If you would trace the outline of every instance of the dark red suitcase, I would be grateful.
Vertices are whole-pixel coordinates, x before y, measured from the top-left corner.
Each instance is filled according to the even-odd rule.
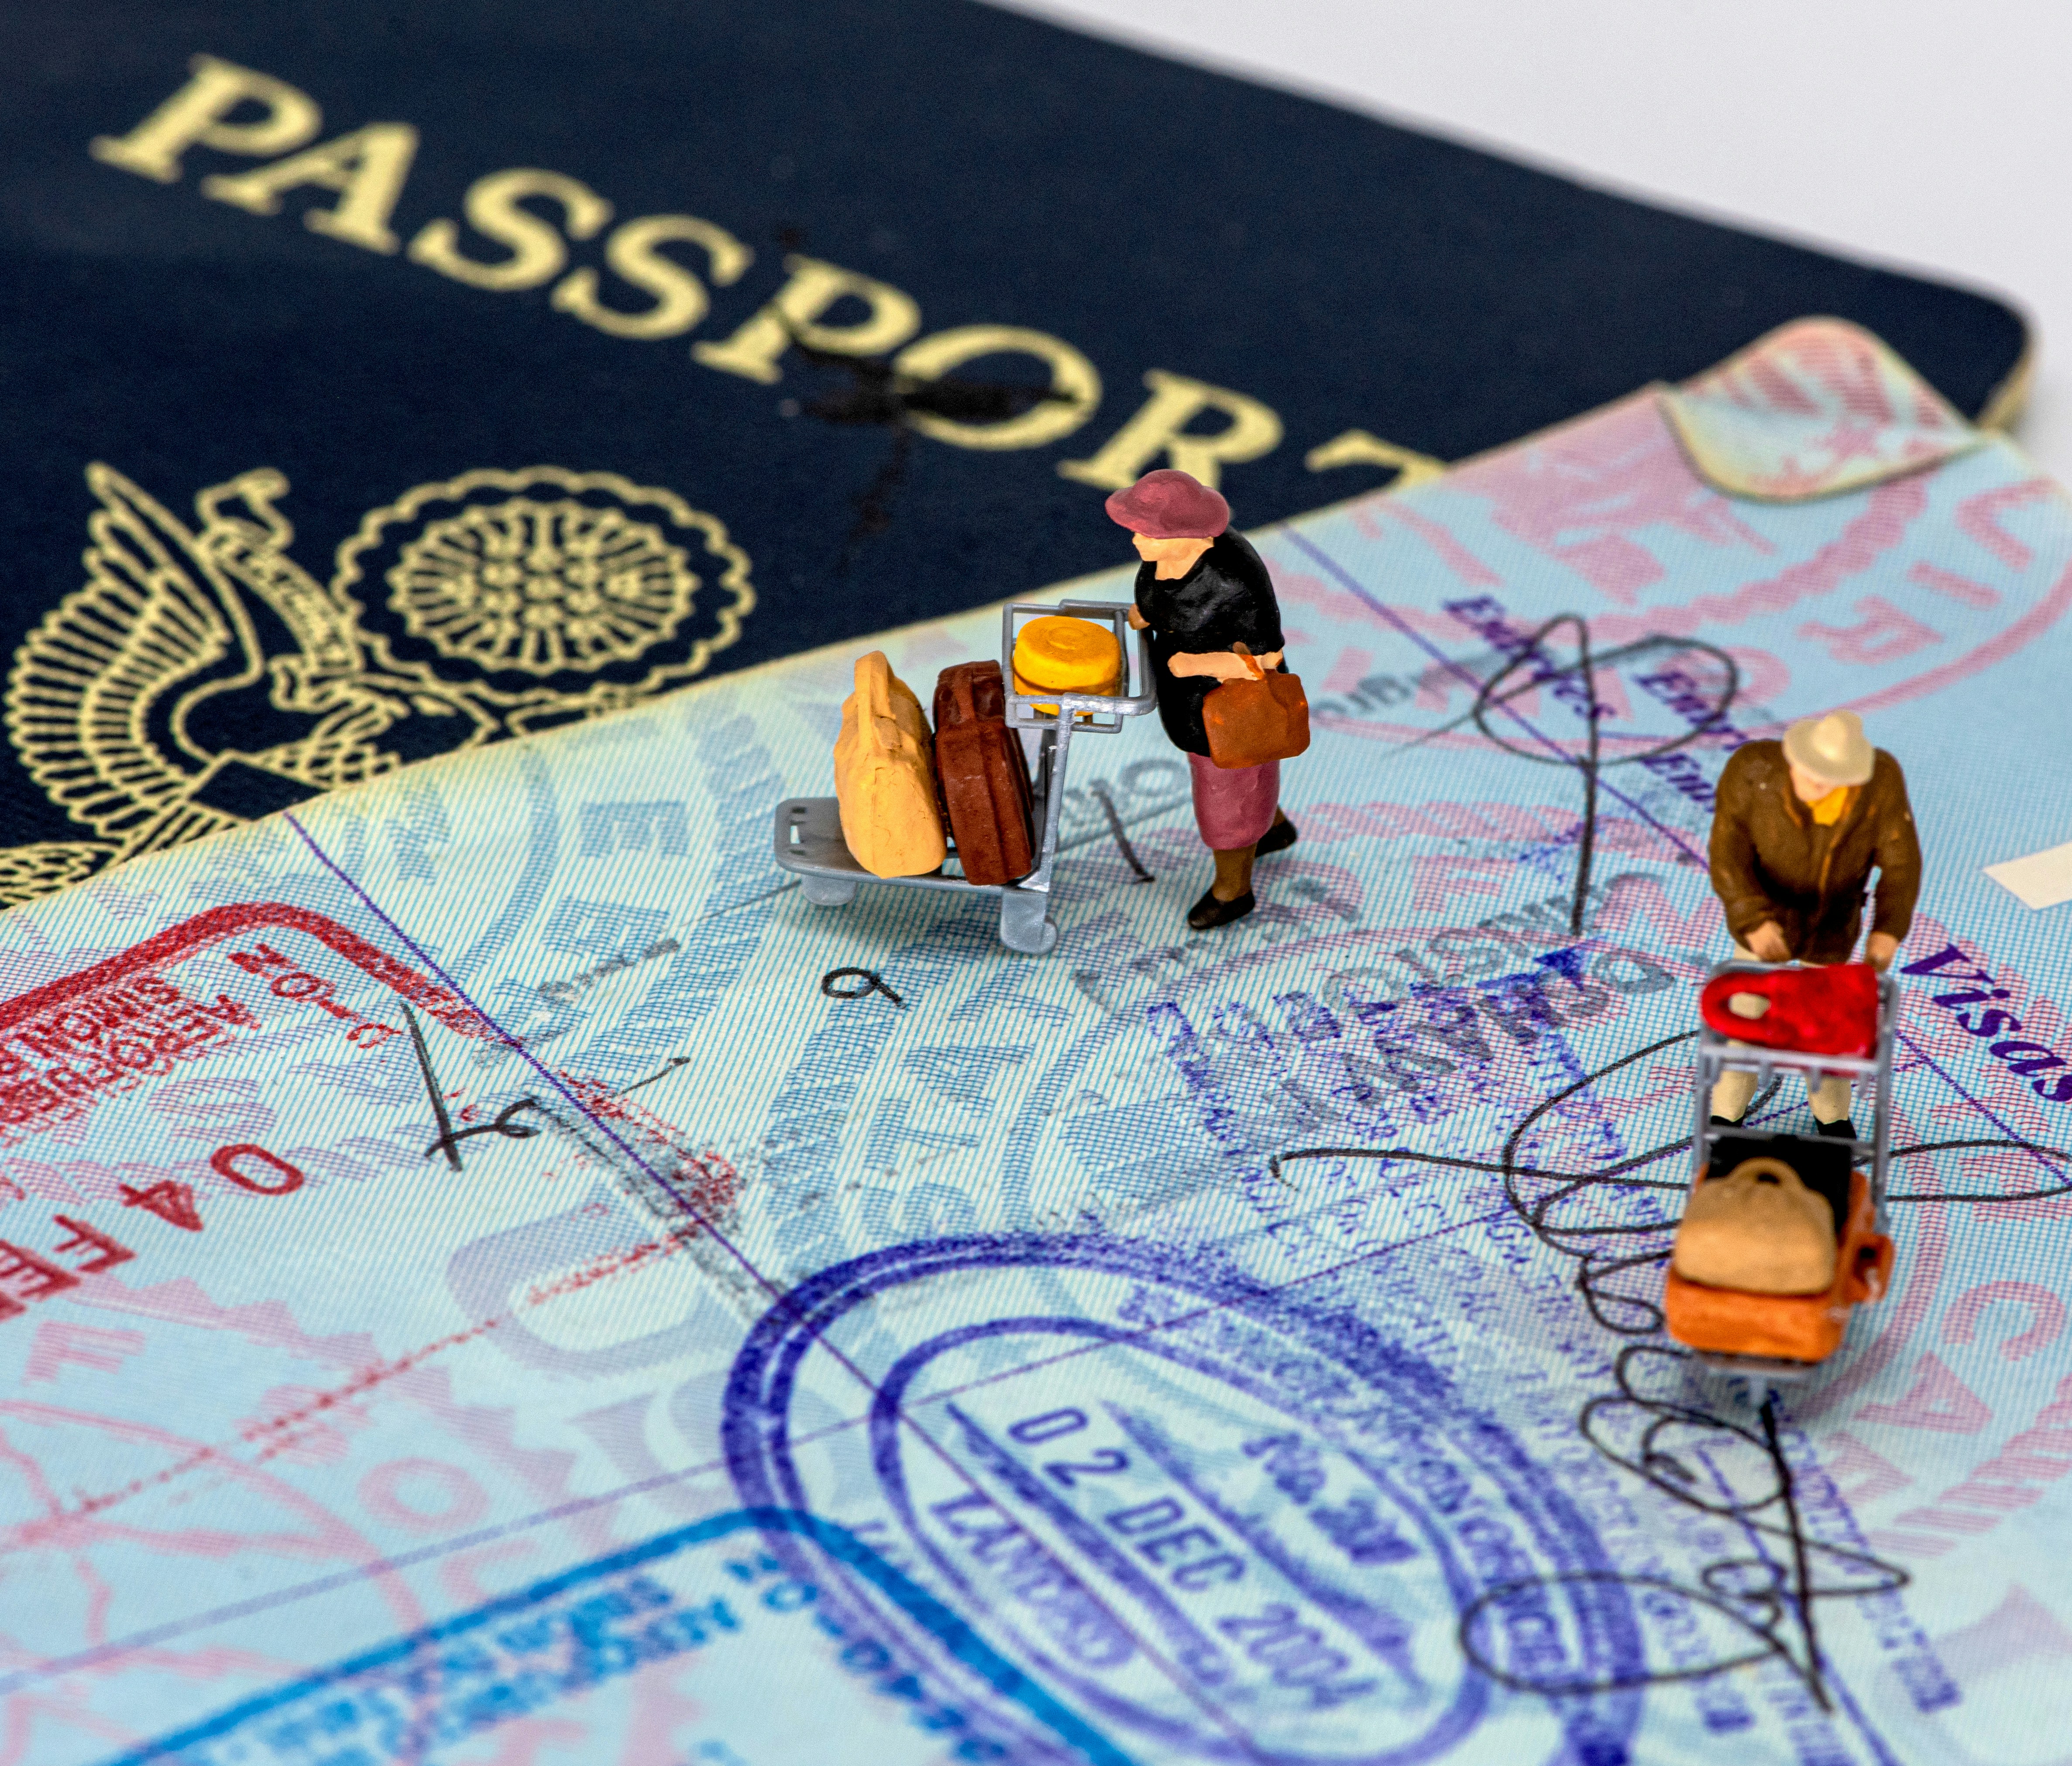
[[[936,778],[944,815],[967,880],[979,885],[1001,885],[1020,879],[1035,868],[1031,815],[1032,789],[1022,746],[1005,721],[1005,692],[1000,663],[988,660],[952,666],[939,674],[933,702]]]

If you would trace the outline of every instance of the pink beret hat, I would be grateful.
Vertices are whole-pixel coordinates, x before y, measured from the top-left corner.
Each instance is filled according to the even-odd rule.
[[[1214,538],[1223,533],[1229,525],[1230,510],[1225,498],[1185,471],[1166,467],[1146,474],[1129,487],[1112,493],[1105,502],[1106,511],[1114,521],[1133,532],[1153,538]]]

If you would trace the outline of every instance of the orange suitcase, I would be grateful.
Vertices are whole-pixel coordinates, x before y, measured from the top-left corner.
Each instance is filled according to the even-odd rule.
[[[934,698],[935,770],[944,815],[967,880],[975,884],[997,885],[1015,881],[1036,869],[1031,818],[1033,794],[1022,746],[1005,721],[1005,690],[1000,663],[987,661],[955,665],[940,671]]]

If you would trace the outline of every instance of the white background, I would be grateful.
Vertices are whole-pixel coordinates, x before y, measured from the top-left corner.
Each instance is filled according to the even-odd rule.
[[[2072,5],[2066,0],[1014,0],[1016,10],[1461,139],[1614,190],[1899,268],[1918,269],[2008,298],[2029,318],[2038,355],[2028,410],[2015,433],[2061,483],[2072,482],[2072,247],[2067,244],[2066,184],[2072,179]]]

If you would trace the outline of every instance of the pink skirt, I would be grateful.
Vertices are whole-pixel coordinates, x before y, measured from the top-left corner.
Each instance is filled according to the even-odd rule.
[[[1278,802],[1278,761],[1243,769],[1220,769],[1208,757],[1189,753],[1193,800],[1198,829],[1206,844],[1216,852],[1253,846],[1272,823]]]

